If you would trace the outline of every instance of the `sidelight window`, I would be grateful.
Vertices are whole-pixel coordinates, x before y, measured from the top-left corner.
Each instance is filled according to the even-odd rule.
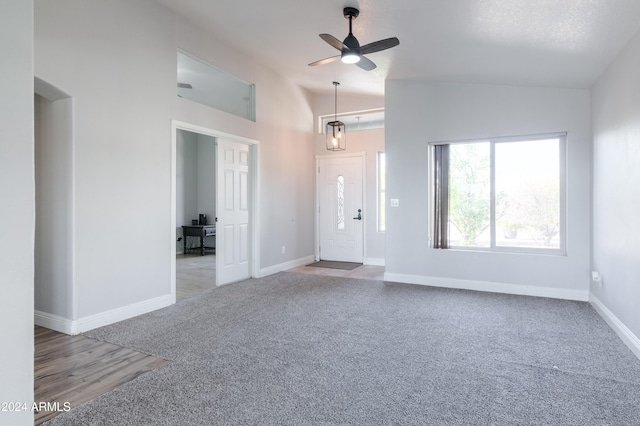
[[[377,228],[378,232],[385,232],[386,228],[385,224],[386,222],[386,175],[385,152],[380,150],[377,154]]]

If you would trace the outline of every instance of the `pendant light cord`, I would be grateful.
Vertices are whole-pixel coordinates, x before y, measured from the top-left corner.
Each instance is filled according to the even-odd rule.
[[[332,126],[332,133],[335,138],[335,125],[337,122],[337,88],[339,84],[339,82],[333,82],[335,88],[334,93],[334,126]]]
[[[333,82],[335,89],[335,93],[334,98],[335,102],[334,113],[334,121],[337,121],[337,86],[340,84],[337,82]]]

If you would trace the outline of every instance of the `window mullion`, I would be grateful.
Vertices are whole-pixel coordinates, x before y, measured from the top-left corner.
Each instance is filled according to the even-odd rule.
[[[490,226],[490,247],[495,249],[496,245],[496,209],[495,202],[496,204],[495,183],[495,142],[491,140],[490,145]]]
[[[566,193],[567,177],[566,171],[568,166],[566,162],[567,148],[566,146],[567,142],[566,134],[559,138],[559,198],[560,196],[559,205],[559,231],[560,239],[559,249],[564,253],[566,253],[567,235],[566,231],[567,221],[566,209],[567,209],[567,197]]]

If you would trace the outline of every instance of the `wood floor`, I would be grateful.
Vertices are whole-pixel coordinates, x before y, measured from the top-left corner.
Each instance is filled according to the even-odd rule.
[[[39,403],[54,403],[51,409],[65,410],[65,402],[72,409],[83,403],[91,400],[142,374],[166,364],[168,361],[134,351],[130,349],[92,339],[81,335],[71,336],[41,327],[36,325],[34,332],[35,346],[34,373],[34,391],[35,401]],[[176,296],[178,300],[191,296],[215,287],[215,255],[178,255],[176,266]],[[51,411],[43,410],[35,413],[35,424],[38,425],[58,415],[61,411]]]
[[[68,402],[71,409],[119,386],[146,372],[165,365],[168,361],[132,350],[79,335],[69,336],[36,325],[34,332],[35,342],[35,376],[34,389],[36,403],[47,402],[57,403],[62,410]],[[215,255],[178,255],[176,265],[176,295],[178,300],[192,296],[215,287]],[[302,266],[289,271],[318,275],[383,280],[384,267],[372,266],[362,266],[350,271]],[[38,425],[61,413],[57,411],[49,411],[44,410],[35,413],[35,424]]]
[[[48,402],[57,403],[53,411],[43,410],[35,413],[35,424],[37,425],[57,415],[67,407],[71,409],[119,386],[146,372],[165,365],[168,361],[115,345],[78,335],[70,336],[35,325],[34,396],[37,403]]]

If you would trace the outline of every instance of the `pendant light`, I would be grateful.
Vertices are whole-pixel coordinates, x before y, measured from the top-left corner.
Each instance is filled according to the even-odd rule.
[[[334,121],[327,122],[325,130],[326,138],[326,149],[332,151],[342,151],[346,150],[346,133],[345,124],[342,122],[337,120],[337,88],[340,83],[338,82],[333,82],[335,89],[335,100]]]

